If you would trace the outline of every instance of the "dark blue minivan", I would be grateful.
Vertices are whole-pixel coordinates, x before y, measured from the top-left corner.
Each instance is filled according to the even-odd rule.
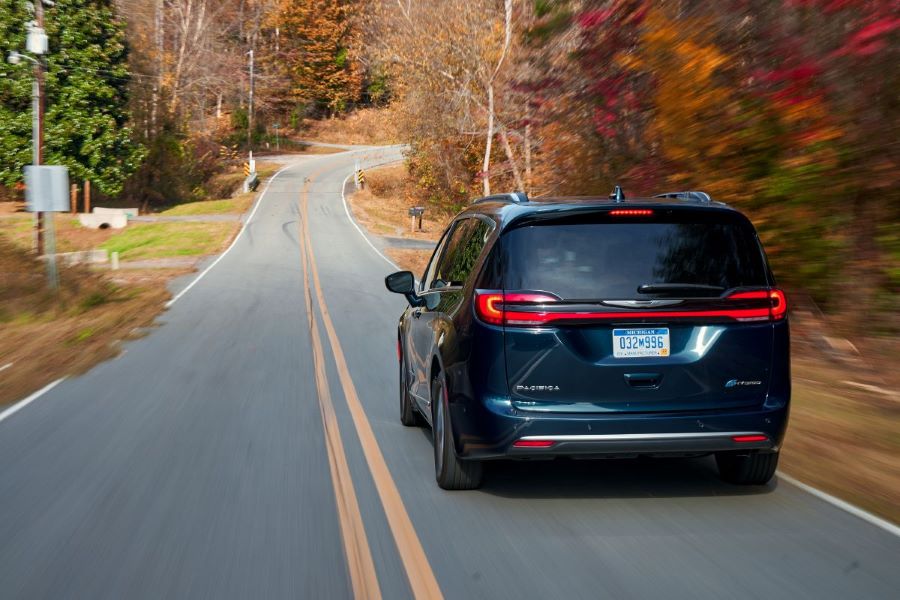
[[[432,426],[437,484],[446,489],[471,489],[482,483],[482,460],[566,456],[607,457],[715,455],[722,478],[733,483],[764,485],[774,474],[788,418],[790,394],[789,334],[785,294],[777,288],[755,229],[743,214],[699,192],[677,192],[646,199],[600,198],[528,198],[522,193],[481,198],[456,217],[445,232],[419,282],[408,270],[386,277],[388,290],[406,295],[410,305],[399,319],[398,340],[401,422],[411,426],[424,420]]]

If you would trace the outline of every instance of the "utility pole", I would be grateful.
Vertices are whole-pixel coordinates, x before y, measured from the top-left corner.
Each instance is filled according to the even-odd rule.
[[[42,94],[43,90],[43,65],[40,58],[40,52],[38,58],[34,63],[33,100],[33,165],[42,165],[43,159],[43,127],[44,115]],[[44,218],[45,214],[39,211],[36,215],[36,243],[38,256],[45,254]],[[43,33],[44,17],[43,0],[35,0],[34,5],[36,30]],[[33,53],[35,48],[29,48]],[[51,213],[50,218],[54,218]]]
[[[249,88],[248,125],[248,150],[252,152],[253,121],[254,115],[254,50],[252,49],[248,52],[249,56],[249,73],[250,77]]]

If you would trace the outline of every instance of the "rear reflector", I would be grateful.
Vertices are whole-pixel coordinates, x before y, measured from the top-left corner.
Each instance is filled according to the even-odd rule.
[[[734,442],[742,443],[759,442],[763,442],[768,441],[769,438],[765,435],[739,435],[731,437]]]
[[[609,216],[653,216],[653,210],[649,209],[614,209],[609,212]]]
[[[527,440],[521,439],[514,442],[513,447],[522,448],[548,448],[553,446],[555,442],[551,440]]]

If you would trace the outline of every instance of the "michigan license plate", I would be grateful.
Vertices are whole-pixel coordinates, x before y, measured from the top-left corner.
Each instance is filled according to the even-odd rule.
[[[613,354],[615,358],[656,357],[670,357],[670,337],[668,328],[654,329],[613,329]]]

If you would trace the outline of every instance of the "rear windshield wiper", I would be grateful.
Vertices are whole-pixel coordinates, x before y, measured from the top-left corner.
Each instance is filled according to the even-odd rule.
[[[641,294],[689,293],[696,292],[702,292],[713,293],[717,295],[725,291],[725,287],[699,284],[683,283],[655,283],[653,284],[645,284],[641,285],[637,288],[637,292]]]

